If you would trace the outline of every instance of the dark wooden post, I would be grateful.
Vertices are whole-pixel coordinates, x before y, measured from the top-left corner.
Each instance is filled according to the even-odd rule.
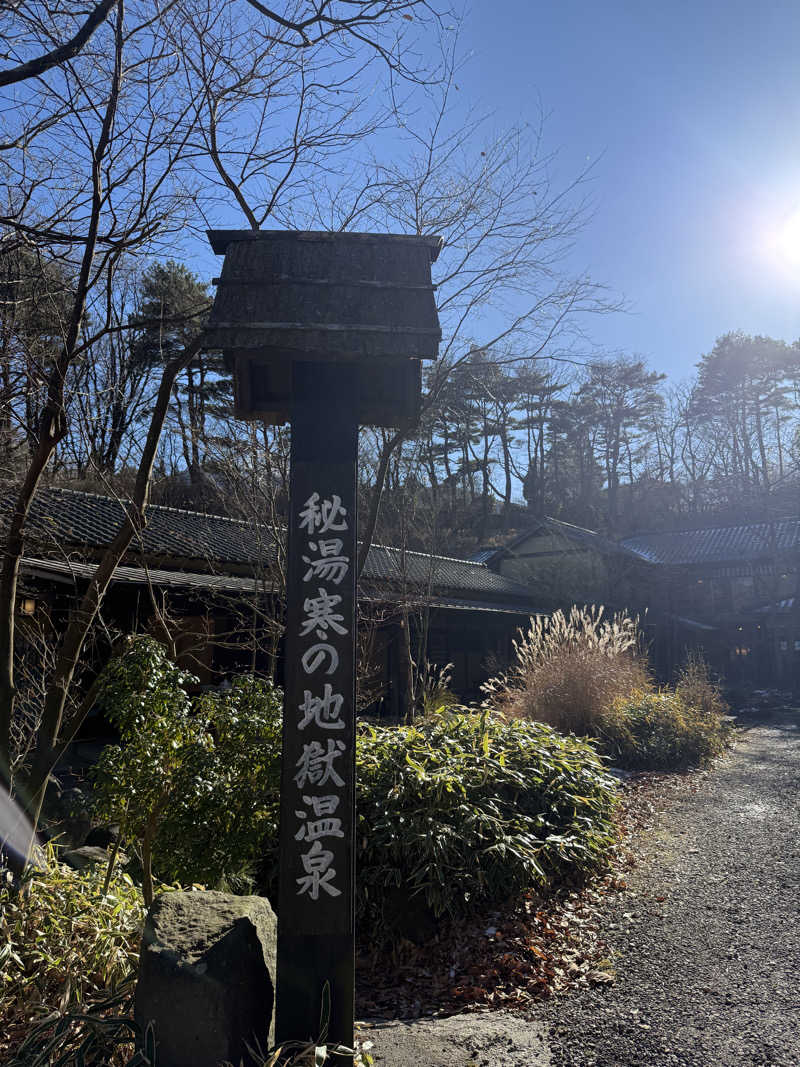
[[[353,1046],[354,1007],[355,690],[356,488],[358,429],[357,366],[333,362],[297,362],[293,364],[291,468],[287,590],[287,623],[281,809],[276,1022],[276,1041],[317,1039],[324,985],[331,987],[327,1043]]]
[[[213,250],[225,258],[204,340],[204,348],[221,350],[234,374],[234,412],[242,418],[292,425],[285,690],[281,808],[276,1034],[280,1042],[318,1039],[324,986],[331,988],[327,1043],[352,1047],[354,1006],[355,803],[354,694],[357,426],[415,426],[420,414],[421,360],[436,358],[441,337],[430,270],[442,244],[435,236],[281,231],[208,231]]]

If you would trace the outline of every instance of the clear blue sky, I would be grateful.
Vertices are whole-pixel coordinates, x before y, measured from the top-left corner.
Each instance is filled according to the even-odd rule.
[[[558,150],[557,173],[566,180],[592,161],[594,214],[571,255],[570,268],[587,272],[627,298],[629,313],[594,319],[588,328],[604,350],[640,354],[675,381],[686,376],[719,334],[736,329],[794,340],[800,337],[800,6],[792,0],[698,0],[694,3],[608,0],[474,0],[463,23],[462,48],[473,54],[458,81],[465,96],[494,110],[499,126],[546,113],[545,148]]]

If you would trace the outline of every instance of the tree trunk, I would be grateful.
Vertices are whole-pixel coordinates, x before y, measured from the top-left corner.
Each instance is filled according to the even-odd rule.
[[[141,532],[146,524],[146,509],[154,460],[175,379],[178,373],[199,348],[202,341],[198,338],[183,354],[168,363],[164,370],[139,466],[133,497],[122,526],[114,539],[104,552],[79,605],[64,632],[58,652],[55,669],[46,694],[42,720],[34,751],[31,769],[23,784],[22,802],[36,829],[49,774],[74,736],[92,706],[82,702],[73,714],[65,717],[67,699],[84,644],[114,572],[137,533]]]
[[[156,829],[155,817],[151,816],[147,822],[142,841],[142,866],[143,870],[142,883],[142,890],[145,906],[148,910],[152,905],[154,897],[152,866],[152,848],[155,837]]]
[[[360,538],[360,546],[357,567],[357,578],[361,577],[374,536],[378,518],[382,492],[393,451],[404,439],[404,434],[401,430],[383,441],[376,477],[364,530]]]
[[[413,723],[415,711],[414,663],[412,654],[410,628],[410,611],[407,605],[403,605],[402,611],[399,638],[399,665],[405,688],[405,722],[409,725]]]
[[[64,387],[67,372],[75,356],[86,308],[102,210],[104,158],[109,147],[121,84],[123,32],[121,2],[117,18],[115,72],[92,165],[92,207],[86,242],[76,285],[76,293],[63,347],[49,376],[46,401],[37,424],[38,436],[29,467],[10,518],[0,573],[0,724],[0,774],[12,787],[11,750],[11,728],[15,699],[14,658],[16,595],[26,525],[32,503],[42,476],[59,443],[67,433]]]
[[[504,529],[508,530],[512,500],[512,478],[511,453],[507,419],[503,418],[500,428],[500,432],[504,472],[504,496],[503,503]]]

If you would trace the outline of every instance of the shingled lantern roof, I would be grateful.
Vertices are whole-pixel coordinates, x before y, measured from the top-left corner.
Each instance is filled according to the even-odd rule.
[[[213,251],[225,257],[205,337],[205,347],[221,349],[234,374],[236,415],[271,423],[287,422],[292,400],[292,364],[298,361],[339,361],[358,364],[359,424],[386,426],[412,425],[418,420],[422,359],[436,359],[441,336],[430,269],[441,249],[442,238],[386,234],[295,231],[253,231],[215,230],[208,233]]]

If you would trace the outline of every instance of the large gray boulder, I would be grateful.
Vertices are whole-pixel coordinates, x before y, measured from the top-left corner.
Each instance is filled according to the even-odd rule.
[[[239,897],[219,892],[164,892],[153,902],[144,929],[134,1015],[143,1032],[148,1023],[153,1023],[159,1067],[216,1067],[220,1062],[251,1063],[247,1046],[267,1051],[272,1039],[277,919],[268,901],[258,896]]]

